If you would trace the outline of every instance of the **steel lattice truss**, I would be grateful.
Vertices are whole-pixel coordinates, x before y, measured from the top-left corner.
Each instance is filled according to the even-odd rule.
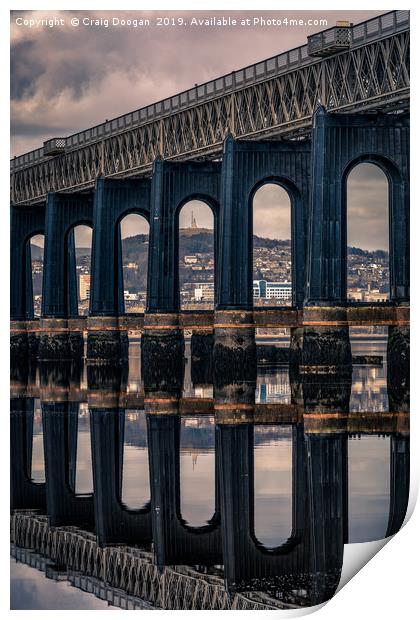
[[[360,112],[368,110],[394,111],[408,108],[409,99],[409,29],[388,37],[321,59],[314,58],[312,63],[241,89],[237,90],[150,122],[143,123],[101,140],[68,150],[64,155],[43,159],[38,163],[13,171],[11,175],[11,194],[13,204],[42,202],[48,192],[92,187],[97,176],[125,177],[150,173],[153,161],[159,153],[164,159],[183,160],[220,155],[224,139],[229,132],[237,138],[257,139],[284,136],[293,138],[308,132],[311,126],[311,118],[317,103],[322,102],[331,112]]]
[[[191,567],[167,567],[163,572],[153,563],[152,554],[133,547],[122,546],[101,548],[96,541],[95,535],[73,527],[59,528],[50,528],[46,517],[22,511],[11,516],[11,541],[19,547],[31,550],[67,568],[98,579],[107,586],[139,598],[155,607],[165,609],[215,610],[219,609],[256,610],[276,609],[288,606],[267,596],[237,593],[231,598],[226,591],[221,577],[199,573]]]

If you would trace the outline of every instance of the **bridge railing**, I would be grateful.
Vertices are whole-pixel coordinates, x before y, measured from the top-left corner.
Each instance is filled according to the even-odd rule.
[[[217,78],[137,110],[110,120],[65,138],[65,147],[67,151],[111,137],[134,127],[143,125],[217,98],[229,93],[313,63],[318,61],[308,54],[308,44],[301,46]],[[350,29],[351,47],[362,45],[369,41],[393,34],[405,29],[409,23],[409,11],[404,10],[387,13],[354,26]],[[10,163],[11,173],[45,159],[44,148],[39,148],[12,159]]]

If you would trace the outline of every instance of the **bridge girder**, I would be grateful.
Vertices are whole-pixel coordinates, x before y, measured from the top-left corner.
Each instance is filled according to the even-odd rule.
[[[409,102],[409,25],[406,29],[319,60],[281,72],[271,77],[240,88],[231,89],[201,103],[196,103],[184,109],[164,115],[151,121],[135,125],[104,138],[68,149],[65,154],[50,158],[42,157],[38,162],[21,166],[11,161],[11,199],[14,204],[31,204],[44,201],[48,192],[80,190],[94,186],[96,177],[127,177],[150,174],[153,162],[158,155],[166,159],[183,161],[196,158],[221,156],[225,136],[230,133],[237,138],[256,139],[279,137],[295,139],[310,132],[314,110],[320,101],[328,111],[351,113],[365,112],[369,110],[394,112],[408,109]]]

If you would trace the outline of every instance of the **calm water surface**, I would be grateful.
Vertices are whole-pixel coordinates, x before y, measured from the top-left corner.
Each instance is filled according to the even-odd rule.
[[[192,553],[188,536],[193,536],[194,545],[223,545],[219,560],[205,569],[203,560],[194,562],[205,572],[210,570],[222,577],[225,587],[245,592],[259,590],[274,599],[286,600],[278,583],[267,577],[272,569],[264,567],[278,548],[303,544],[303,551],[288,551],[293,560],[286,572],[290,583],[296,570],[296,584],[287,586],[287,600],[296,599],[298,605],[307,604],[305,597],[311,588],[301,586],[302,574],[310,574],[316,564],[305,549],[305,541],[311,528],[338,528],[342,533],[329,541],[331,555],[318,560],[330,580],[339,580],[340,561],[334,550],[340,537],[342,542],[355,543],[380,539],[388,535],[393,511],[405,498],[395,496],[395,478],[408,480],[408,469],[401,454],[408,451],[408,435],[371,423],[372,417],[389,413],[387,383],[386,340],[363,341],[353,340],[353,355],[379,355],[384,358],[381,365],[353,365],[351,385],[332,388],[338,393],[347,392],[347,416],[366,417],[366,424],[358,427],[359,432],[338,428],[326,434],[307,430],[302,420],[305,403],[305,392],[291,380],[288,366],[259,367],[251,393],[260,413],[252,421],[234,425],[220,422],[211,406],[220,389],[211,384],[193,384],[188,345],[186,351],[184,381],[179,393],[180,415],[157,414],[152,425],[145,404],[156,398],[161,403],[175,399],[173,394],[145,393],[139,344],[131,344],[129,365],[123,389],[124,396],[102,410],[109,416],[112,441],[100,450],[113,451],[114,467],[108,474],[116,479],[118,509],[132,514],[150,511],[151,500],[157,515],[152,527],[155,547],[155,559],[185,557]],[[11,609],[101,609],[109,607],[107,602],[71,586],[68,579],[46,578],[45,571],[24,564],[21,557],[11,563]],[[94,455],[88,374],[84,367],[79,384],[79,403],[66,420],[69,436],[70,485],[75,496],[89,496],[96,491],[93,459],[103,457]],[[44,370],[38,368],[22,381],[33,382],[35,397],[25,399],[25,420],[30,420],[30,479],[40,485],[45,484],[46,474],[45,431],[45,389],[36,395]],[[257,552],[248,560],[255,565],[245,567],[227,554],[245,552],[251,542]],[[321,506],[321,516],[311,513],[311,491],[315,488]],[[205,542],[206,530],[221,531],[223,542]],[[12,421],[15,407],[22,409],[22,399],[14,399],[12,407]],[[235,398],[243,401],[243,392],[236,386]],[[336,505],[329,513],[324,502]],[[138,545],[150,553],[150,544]],[[168,566],[179,562],[163,560]],[[61,567],[61,574],[67,575],[68,569]],[[187,532],[187,537],[182,543],[182,532]],[[45,510],[37,509],[36,514],[45,514]],[[12,545],[12,555],[18,555]],[[303,592],[301,602],[297,593]]]

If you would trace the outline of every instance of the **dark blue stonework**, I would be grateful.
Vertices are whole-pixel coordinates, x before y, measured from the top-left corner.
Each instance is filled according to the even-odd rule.
[[[155,561],[159,566],[180,564],[210,566],[223,563],[222,552],[220,517],[218,499],[218,490],[216,485],[216,500],[215,513],[205,526],[197,527],[189,526],[182,516],[180,502],[180,415],[150,414],[147,418],[149,458],[152,505],[152,521]],[[216,481],[219,476],[216,470]]]
[[[291,203],[292,253],[292,288],[294,305],[302,305],[304,296],[306,252],[306,232],[309,209],[310,165],[310,142],[256,141],[235,141],[231,136],[225,141],[222,170],[222,190],[220,232],[220,255],[217,269],[219,284],[216,298],[217,302],[217,309],[224,310],[236,309],[251,310],[253,306],[253,200],[256,191],[266,183],[276,183],[288,192]]]
[[[46,487],[46,495],[47,513],[50,526],[77,525],[93,529],[94,525],[94,507],[92,494],[76,494],[75,489],[78,419],[79,403],[65,402],[42,402],[43,436],[44,444]]]
[[[74,227],[81,224],[92,226],[92,199],[91,195],[75,194],[49,194],[47,202],[45,221],[44,269],[43,278],[42,317],[49,318],[68,318],[77,317],[77,288],[74,237]]]
[[[33,318],[29,241],[32,235],[45,232],[45,243],[42,318],[65,319],[77,317],[77,290],[73,228],[79,224],[93,225],[93,235],[90,316],[97,321],[89,327],[88,356],[92,359],[107,357],[126,358],[127,332],[121,332],[118,316],[124,314],[120,221],[128,213],[138,213],[150,221],[147,304],[148,322],[160,314],[173,315],[179,312],[179,212],[189,200],[202,200],[213,210],[215,225],[215,303],[217,311],[251,312],[253,305],[253,199],[256,191],[266,183],[275,183],[287,190],[291,201],[293,306],[344,306],[347,302],[347,225],[346,184],[349,173],[360,161],[378,164],[389,180],[390,262],[390,302],[406,304],[409,300],[409,117],[405,114],[330,114],[320,105],[315,113],[311,140],[236,141],[230,136],[226,138],[222,162],[189,162],[155,161],[152,179],[98,179],[93,199],[90,193],[48,194],[47,206],[11,207],[11,319],[17,321]],[[319,365],[336,365],[336,361],[349,357],[348,335],[332,331],[330,340],[336,350],[332,360],[320,358]],[[40,352],[48,356],[61,354],[61,344],[56,351],[46,322],[45,337],[40,343]],[[313,340],[315,349],[319,346],[318,327],[303,333],[303,342]],[[253,322],[252,314],[239,318],[232,312],[221,323]],[[25,325],[15,331],[15,342],[25,341]],[[177,321],[169,321],[171,330]]]
[[[124,444],[124,429],[125,411],[116,407],[91,408],[90,415],[92,446],[92,464],[94,484],[95,522],[95,528],[99,545],[103,546],[121,543],[137,545],[150,542],[152,537],[150,500],[142,509],[128,509],[122,502],[122,487]]]
[[[26,509],[34,509],[45,511],[46,505],[45,483],[35,482],[32,478],[32,456],[33,434],[34,398],[19,397],[10,399],[10,472],[11,510]]]
[[[150,180],[106,180],[102,177],[97,179],[94,198],[91,283],[91,305],[90,312],[92,316],[116,316],[124,314],[123,279],[121,245],[121,238],[119,224],[124,217],[129,214],[137,214],[142,216],[149,222]]]
[[[27,207],[11,207],[10,216],[11,237],[10,242],[10,280],[11,284],[10,297],[10,320],[18,320],[33,319],[33,309],[32,282],[30,246],[30,240],[34,235],[44,234],[45,208],[44,204]]]
[[[215,256],[218,254],[219,187],[220,177],[220,163],[176,163],[164,162],[159,158],[155,161],[152,182],[150,236],[148,275],[148,292],[147,311],[151,313],[170,313],[179,312],[179,293],[178,256],[179,228],[179,213],[184,204],[192,200],[200,200],[206,203],[213,211],[215,227]]]
[[[345,304],[347,299],[347,224],[346,189],[347,177],[355,165],[362,162],[374,163],[382,169],[389,181],[390,261],[390,299],[396,302],[409,302],[409,117],[405,115],[368,114],[362,115],[329,114],[320,105],[314,116],[312,143],[312,197],[311,204],[306,302],[315,305],[336,305]]]

